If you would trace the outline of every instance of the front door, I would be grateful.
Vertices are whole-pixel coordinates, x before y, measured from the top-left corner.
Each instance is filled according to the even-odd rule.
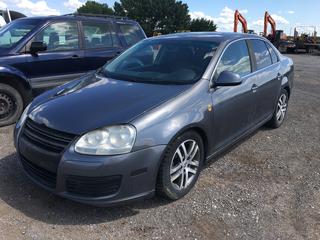
[[[28,68],[27,74],[34,88],[38,88],[55,86],[74,79],[78,77],[85,72],[83,64],[83,59],[84,51],[80,49],[79,33],[77,21],[65,21],[61,22],[53,22],[35,36],[31,41],[40,42],[45,42],[47,45],[47,50],[36,54],[27,54]]]

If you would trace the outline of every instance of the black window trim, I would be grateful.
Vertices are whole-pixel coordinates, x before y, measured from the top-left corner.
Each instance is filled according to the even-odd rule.
[[[42,31],[51,25],[56,23],[71,22],[75,22],[77,27],[78,35],[78,48],[74,49],[64,50],[55,50],[40,52],[43,53],[56,53],[63,52],[78,51],[82,50],[82,40],[80,28],[79,24],[79,20],[71,19],[72,20],[67,19],[69,20],[62,19],[64,20],[59,20],[49,21],[41,27],[25,45],[22,49],[24,49],[23,53],[30,53],[30,48],[31,44],[34,40],[37,35]]]
[[[119,36],[117,30],[115,29],[114,22],[112,21],[101,21],[85,20],[81,20],[80,23],[81,27],[81,31],[82,35],[81,34],[82,44],[82,49],[87,51],[94,50],[92,51],[99,50],[108,50],[121,49],[123,48],[122,44],[123,45],[119,38]],[[111,28],[114,32],[114,34],[118,41],[119,45],[120,46],[106,47],[88,48],[86,46],[85,41],[85,37],[83,25],[84,22],[97,23],[104,23],[106,22],[110,24],[111,26]]]

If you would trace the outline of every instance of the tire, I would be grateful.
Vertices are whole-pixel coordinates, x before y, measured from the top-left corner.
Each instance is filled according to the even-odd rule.
[[[18,119],[22,113],[24,104],[21,94],[15,89],[11,86],[6,84],[0,83],[0,127],[9,125],[15,123]]]
[[[193,187],[197,180],[204,162],[204,157],[205,159],[203,141],[200,135],[194,131],[188,131],[179,136],[168,145],[163,159],[161,163],[158,175],[156,190],[157,194],[170,200],[176,200],[181,198],[189,192]],[[189,157],[185,158],[185,151]],[[184,145],[186,151],[182,150]]]
[[[287,113],[289,96],[287,91],[284,89],[282,89],[280,95],[279,95],[276,108],[271,120],[267,123],[268,126],[272,128],[279,128],[282,124],[286,118]]]

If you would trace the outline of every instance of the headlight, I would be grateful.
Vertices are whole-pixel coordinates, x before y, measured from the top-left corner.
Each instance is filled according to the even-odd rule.
[[[107,127],[87,133],[80,138],[75,145],[75,151],[82,154],[95,155],[114,155],[128,153],[130,152],[133,146],[136,136],[136,130],[133,126],[129,125],[120,125],[118,126],[113,126]]]
[[[26,120],[28,116],[28,114],[27,114],[31,105],[31,102],[25,109],[22,114],[18,122],[17,123],[17,127],[21,127],[24,123]]]

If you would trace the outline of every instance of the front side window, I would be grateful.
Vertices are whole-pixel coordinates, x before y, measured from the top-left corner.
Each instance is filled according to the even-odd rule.
[[[247,45],[245,41],[241,40],[233,43],[226,49],[221,58],[217,67],[215,75],[215,79],[219,76],[221,72],[225,71],[229,71],[240,75],[241,76],[247,75],[247,74],[251,73],[251,66],[249,54]]]
[[[47,45],[47,51],[59,51],[74,50],[79,48],[79,42],[77,22],[73,21],[69,21],[71,22],[61,22],[53,23],[47,27],[38,34],[33,41],[38,42],[45,42]]]
[[[121,32],[128,46],[131,46],[143,39],[145,38],[143,32],[142,34],[142,30],[136,25],[130,24],[124,24],[120,23],[122,24],[118,24]]]
[[[101,48],[116,47],[120,45],[118,41],[118,39],[115,33],[112,29],[112,27],[111,23],[105,22],[101,23],[87,22],[82,22],[85,40],[85,47],[93,49],[94,48]]]
[[[166,84],[190,84],[200,79],[205,71],[219,44],[215,42],[211,42],[196,40],[184,40],[162,39],[156,40],[146,40],[139,43],[125,52],[106,66],[102,72],[105,76],[116,79],[140,82]]]
[[[23,21],[18,21],[12,22],[4,27],[0,30],[0,48],[10,48],[16,45],[19,41],[36,27],[39,23],[38,21],[32,20],[25,20]]]
[[[270,54],[268,50],[264,41],[260,40],[251,40],[252,46],[254,53],[256,61],[257,66],[257,70],[264,68],[272,64],[272,62]]]

